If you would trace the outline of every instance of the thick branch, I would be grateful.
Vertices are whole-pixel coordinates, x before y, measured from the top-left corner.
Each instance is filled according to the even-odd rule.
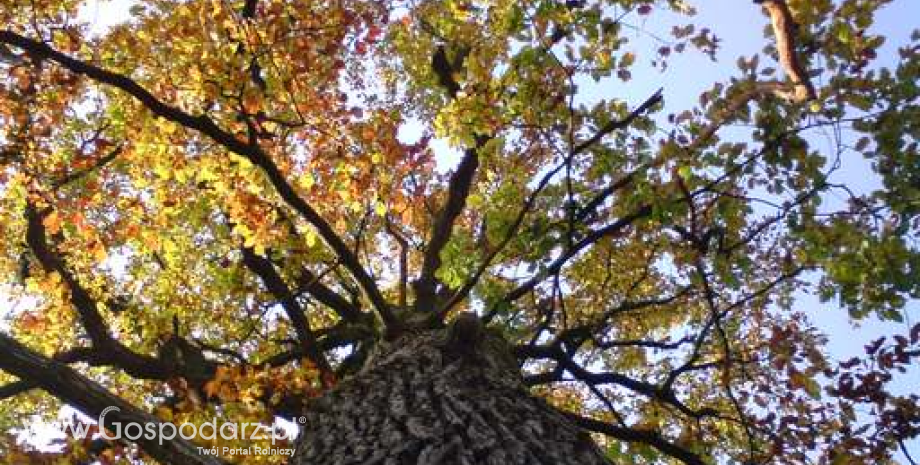
[[[533,208],[539,195],[546,187],[555,175],[565,167],[564,163],[546,173],[525,201],[523,206],[518,212],[516,217],[500,243],[491,250],[477,269],[458,291],[453,294],[438,312],[437,318],[443,318],[451,308],[461,301],[466,298],[490,266],[495,258],[500,254],[516,235],[526,216]]]
[[[334,290],[321,282],[320,277],[308,269],[304,268],[300,271],[296,293],[305,292],[318,301],[331,309],[346,321],[353,322],[359,322],[362,318],[362,314],[360,308],[350,302]]]
[[[421,273],[415,285],[416,296],[415,309],[422,311],[434,311],[435,284],[435,274],[441,264],[440,254],[450,238],[453,227],[457,219],[463,211],[472,185],[475,173],[479,165],[478,151],[486,142],[487,138],[481,137],[477,139],[477,146],[466,150],[458,167],[451,177],[448,186],[448,198],[433,225],[430,238],[425,253]]]
[[[795,24],[785,0],[755,0],[755,3],[760,3],[770,16],[775,37],[780,64],[796,88],[792,99],[799,103],[816,99],[816,92],[806,70],[802,67],[795,50]]]
[[[330,308],[346,321],[353,322],[363,321],[366,315],[361,310],[359,303],[350,301],[322,282],[322,278],[337,265],[333,265],[318,276],[305,266],[302,265],[293,290],[294,297],[298,297],[305,292],[318,301]],[[296,224],[281,207],[277,207],[274,212],[284,221],[292,236],[298,236]]]
[[[97,303],[65,265],[61,259],[48,244],[46,231],[43,223],[44,215],[37,211],[33,205],[28,205],[26,211],[27,227],[26,242],[46,272],[59,274],[70,290],[70,301],[75,308],[98,356],[123,369],[131,376],[148,379],[164,379],[170,376],[169,369],[157,358],[136,353],[132,351],[111,336],[108,327],[99,313]]]
[[[708,144],[719,130],[742,108],[748,105],[752,100],[772,94],[782,98],[792,99],[785,90],[787,86],[781,82],[773,81],[752,83],[750,88],[746,89],[722,102],[718,106],[712,105],[718,110],[709,124],[702,128],[696,138],[686,146],[687,150],[693,152],[702,148]]]
[[[294,295],[269,259],[258,255],[250,248],[244,247],[242,251],[244,264],[261,279],[267,290],[279,300],[294,328],[303,351],[316,365],[323,373],[332,373],[328,360],[318,346],[315,335],[311,328],[303,309],[297,301]]]
[[[389,216],[385,217],[385,226],[388,233],[392,236],[399,246],[399,262],[398,301],[399,308],[405,308],[407,304],[408,267],[408,261],[409,243],[396,228],[393,224]]]
[[[55,361],[34,352],[7,335],[0,332],[0,368],[11,373],[26,382],[32,382],[54,396],[72,405],[85,414],[91,417],[99,417],[107,408],[114,407],[118,409],[109,412],[104,416],[103,426],[111,430],[118,428],[123,431],[128,423],[134,423],[142,427],[149,425],[159,426],[163,424],[159,419],[112,394],[102,386],[83,376],[63,363]],[[219,465],[225,463],[214,457],[199,454],[196,446],[183,439],[176,437],[170,440],[148,439],[146,435],[140,435],[136,442],[147,454],[164,463],[198,465]]]
[[[231,152],[243,157],[262,169],[282,199],[316,229],[319,234],[335,253],[341,262],[355,278],[378,312],[385,325],[391,330],[396,330],[399,324],[376,284],[347,245],[331,226],[315,209],[299,196],[269,155],[257,145],[247,143],[221,128],[207,115],[195,116],[164,103],[132,79],[73,58],[62,53],[41,42],[30,39],[10,31],[0,31],[0,42],[18,47],[35,58],[54,61],[74,73],[84,75],[97,82],[117,88],[135,98],[155,115],[207,136]]]
[[[91,365],[98,365],[101,361],[98,353],[91,348],[81,347],[77,347],[52,356],[52,360],[62,363],[67,364],[78,362],[85,362]],[[12,397],[38,387],[34,382],[23,380],[19,380],[0,387],[0,400],[7,398]]]
[[[516,235],[526,216],[533,208],[539,195],[549,183],[567,164],[563,163],[545,174],[526,200],[501,242],[494,247],[472,275],[457,292],[453,294],[450,298],[439,310],[439,316],[443,316],[459,302],[465,299],[495,259],[504,249]],[[636,173],[642,168],[640,167],[601,191],[578,212],[575,219],[581,221],[596,210],[608,197],[631,183]]]
[[[35,388],[35,384],[27,381],[19,380],[0,386],[0,400],[10,398]]]

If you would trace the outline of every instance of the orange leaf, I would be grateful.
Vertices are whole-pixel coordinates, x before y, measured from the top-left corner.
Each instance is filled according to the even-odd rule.
[[[56,234],[60,232],[62,223],[60,216],[57,212],[53,212],[46,216],[43,220],[43,224],[49,234]]]

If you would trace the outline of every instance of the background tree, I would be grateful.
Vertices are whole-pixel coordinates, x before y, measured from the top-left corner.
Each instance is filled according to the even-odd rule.
[[[796,290],[810,289],[859,318],[903,319],[908,301],[920,295],[918,113],[918,32],[884,68],[874,64],[886,32],[873,30],[874,15],[890,1],[758,1],[749,8],[763,9],[764,49],[739,58],[731,79],[714,83],[693,108],[664,111],[668,88],[642,95],[629,91],[633,72],[650,63],[667,77],[674,54],[717,55],[716,24],[694,24],[694,8],[683,1],[268,1],[137,1],[127,22],[94,35],[77,19],[83,1],[3,1],[0,11],[0,227],[5,238],[0,264],[11,306],[1,342],[0,422],[10,432],[34,414],[52,418],[64,402],[93,417],[112,404],[122,408],[110,421],[158,422],[306,420],[294,463],[883,463],[920,433],[917,395],[892,395],[887,384],[920,356],[920,325],[867,345],[865,357],[835,362],[823,354],[824,338],[793,305]],[[58,453],[38,453],[5,435],[0,452],[10,463],[131,459],[181,463],[219,463],[236,459],[200,455],[191,441],[107,443],[70,437]],[[835,181],[835,173],[855,162],[880,182],[864,192]],[[676,23],[668,39],[643,32],[643,23]],[[199,441],[198,445],[237,446],[265,441]],[[283,461],[282,457],[246,457],[246,463]]]

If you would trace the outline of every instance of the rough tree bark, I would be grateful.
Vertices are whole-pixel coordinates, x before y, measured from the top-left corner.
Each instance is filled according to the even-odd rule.
[[[363,370],[314,402],[310,410],[291,465],[397,464],[401,465],[502,464],[610,464],[588,434],[568,421],[562,414],[544,401],[531,395],[521,382],[520,371],[508,345],[499,335],[473,328],[459,329],[455,322],[451,328],[408,333],[393,341],[382,343]]]

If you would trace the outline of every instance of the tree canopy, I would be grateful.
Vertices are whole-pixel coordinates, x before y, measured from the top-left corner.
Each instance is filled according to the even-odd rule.
[[[193,451],[208,441],[104,445],[69,436],[56,452],[37,452],[12,433],[35,418],[54,419],[63,403],[94,416],[107,405],[120,405],[126,418],[199,423],[210,420],[271,423],[275,417],[295,419],[316,399],[357,373],[378,344],[474,315],[513,346],[525,384],[591,435],[613,463],[884,463],[920,433],[919,396],[895,394],[888,385],[920,358],[920,325],[868,342],[862,357],[836,361],[825,351],[826,338],[795,303],[806,292],[852,318],[909,321],[906,307],[920,295],[919,31],[898,45],[874,21],[891,0],[759,0],[746,6],[764,14],[748,30],[757,46],[738,58],[721,56],[720,23],[698,21],[695,10],[723,8],[716,2],[629,0],[416,0],[404,2],[353,0],[136,0],[125,23],[93,31],[79,13],[91,3],[78,0],[1,0],[0,5],[0,235],[0,291],[7,302],[0,342],[0,451],[7,461],[155,460],[176,463],[220,463]],[[672,63],[684,56],[711,62],[725,73],[685,109],[667,104],[695,74]],[[870,180],[859,188],[838,175],[848,170]],[[276,457],[246,457],[246,463],[281,463]],[[648,25],[668,24],[663,36]]]

